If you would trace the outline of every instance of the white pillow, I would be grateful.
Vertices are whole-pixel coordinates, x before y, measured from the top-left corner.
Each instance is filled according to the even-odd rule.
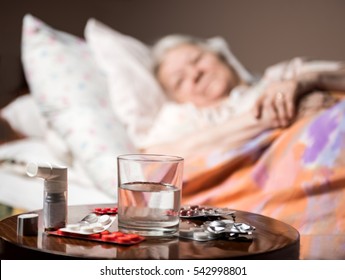
[[[10,125],[13,129],[28,137],[34,137],[43,138],[45,132],[47,128],[47,124],[40,111],[35,101],[31,95],[27,94],[18,97],[7,105],[7,106],[1,109],[0,114]]]
[[[94,53],[98,64],[107,76],[111,102],[113,109],[124,124],[125,124],[130,137],[137,147],[140,147],[140,143],[152,124],[166,98],[159,84],[154,76],[152,69],[153,62],[150,53],[150,49],[146,45],[134,38],[120,33],[94,19],[89,19],[86,26],[85,35],[88,44]]]
[[[51,152],[55,154],[55,156],[66,163],[71,163],[71,154],[65,142],[54,130],[50,128],[42,114],[39,107],[31,94],[27,94],[18,97],[0,111],[0,115],[9,123],[12,128],[27,137],[30,137],[44,139],[49,147],[51,148]]]
[[[84,168],[93,180],[96,186],[114,197],[116,196],[116,155],[126,153],[131,153],[135,151],[126,134],[124,127],[116,118],[111,109],[105,78],[99,70],[90,50],[84,40],[67,33],[56,30],[31,15],[26,15],[23,22],[22,45],[22,59],[27,80],[31,91],[48,122],[66,142],[74,157]]]

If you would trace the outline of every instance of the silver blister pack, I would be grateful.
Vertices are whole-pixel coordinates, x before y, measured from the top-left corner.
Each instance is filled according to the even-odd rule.
[[[252,239],[252,235],[255,230],[255,227],[247,224],[245,223],[239,223],[232,220],[216,220],[212,221],[209,221],[205,222],[202,226],[205,230],[220,238],[227,239],[234,239],[241,238],[250,240]]]

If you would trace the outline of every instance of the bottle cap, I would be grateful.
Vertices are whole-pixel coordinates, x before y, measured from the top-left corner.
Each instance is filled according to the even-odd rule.
[[[27,214],[22,214],[17,217],[17,235],[21,235],[19,236],[26,235],[37,235],[38,231],[38,214],[33,213],[29,213]]]

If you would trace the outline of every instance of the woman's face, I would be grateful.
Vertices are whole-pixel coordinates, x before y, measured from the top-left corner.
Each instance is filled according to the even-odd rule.
[[[171,98],[177,102],[181,103],[190,102],[199,107],[202,107],[215,104],[228,94],[232,88],[238,84],[238,78],[234,71],[217,55],[213,52],[207,51],[198,46],[189,44],[185,44],[169,50],[166,54],[158,70],[157,76],[163,87]]]

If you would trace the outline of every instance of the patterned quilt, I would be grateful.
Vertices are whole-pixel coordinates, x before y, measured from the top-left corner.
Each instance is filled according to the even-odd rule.
[[[183,188],[183,204],[201,204],[249,211],[269,216],[283,221],[293,226],[303,234],[333,234],[345,232],[345,212],[343,208],[345,204],[345,101],[342,101],[332,107],[312,116],[302,118],[287,129],[266,132],[238,149],[210,151],[208,155],[201,158],[197,157],[188,161],[185,167],[187,178]]]

